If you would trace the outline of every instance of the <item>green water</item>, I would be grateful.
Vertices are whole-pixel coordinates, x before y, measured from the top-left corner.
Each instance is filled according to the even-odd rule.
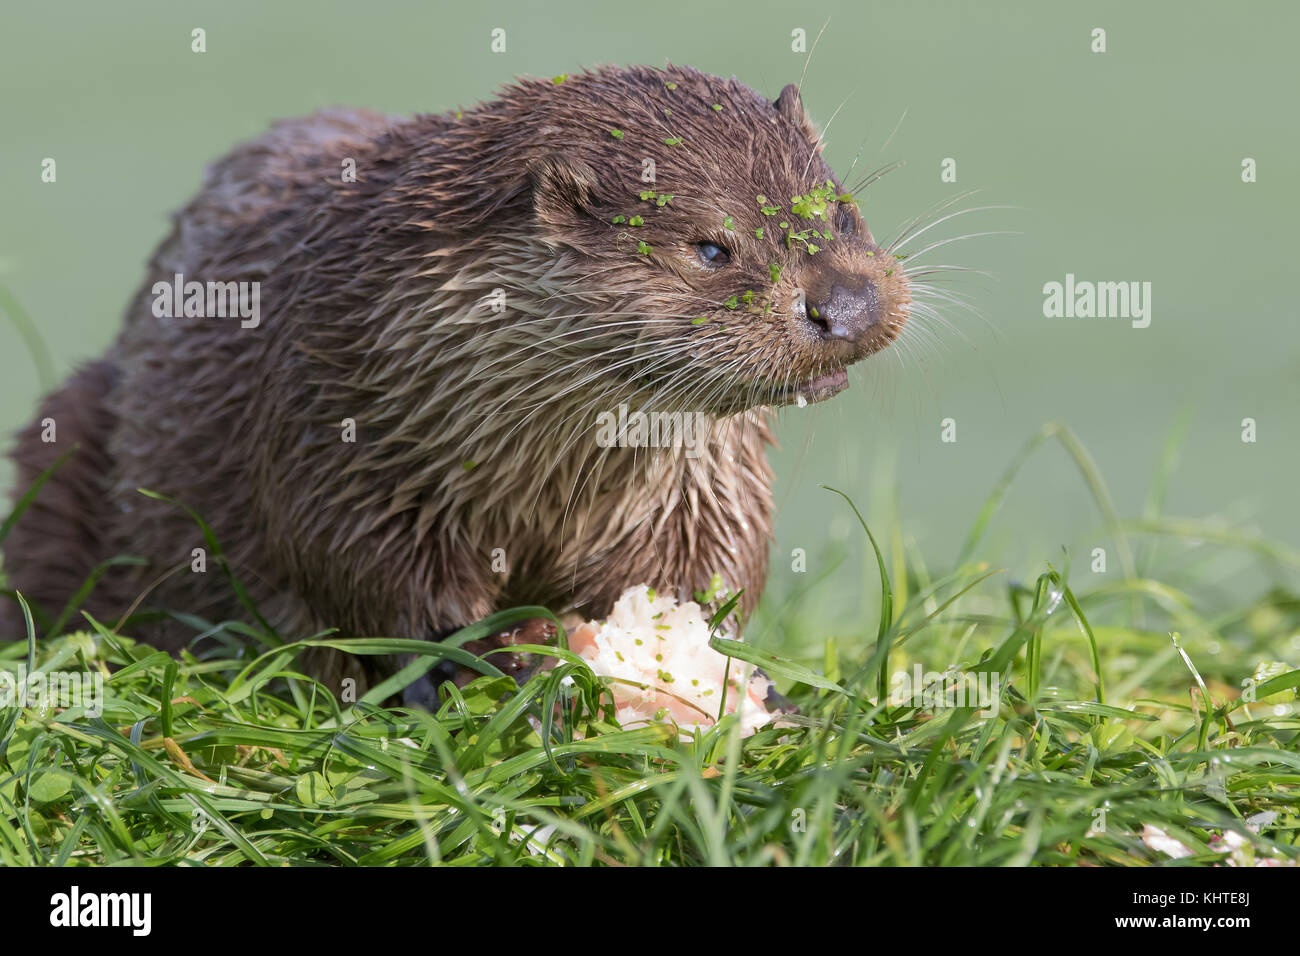
[[[802,74],[806,57],[791,51],[791,29],[807,30],[809,44],[830,16],[803,83],[805,106],[828,130],[827,158],[840,171],[906,162],[870,190],[864,210],[877,237],[892,237],[911,216],[970,189],[979,191],[953,208],[990,204],[1016,207],[970,214],[929,232],[926,239],[1001,229],[1019,234],[953,243],[926,259],[989,271],[953,284],[983,315],[950,310],[926,350],[882,355],[855,373],[853,389],[828,404],[784,414],[777,463],[780,516],[772,588],[779,594],[798,582],[787,555],[800,546],[816,558],[836,539],[859,553],[843,503],[817,486],[828,483],[851,493],[872,517],[896,487],[904,529],[937,566],[953,558],[984,497],[1020,444],[1051,418],[1067,421],[1091,451],[1124,516],[1139,513],[1166,437],[1179,414],[1187,415],[1186,442],[1166,500],[1169,512],[1194,517],[1220,515],[1294,546],[1300,543],[1296,489],[1300,342],[1292,280],[1300,199],[1294,43],[1300,11],[1294,3],[1002,3],[716,3],[667,1],[652,3],[7,3],[0,29],[0,277],[41,327],[58,377],[105,346],[168,216],[196,190],[204,164],[275,119],[339,103],[396,112],[439,111],[483,98],[514,74],[552,75],[599,62],[682,63],[742,79],[771,96]],[[1061,449],[1048,446],[1030,462],[987,540],[989,556],[1026,576],[1067,547],[1077,564],[1105,537],[1087,489]],[[1152,282],[1152,324],[1137,330],[1125,319],[1044,319],[1042,286],[1069,273],[1087,280]],[[7,434],[28,418],[40,388],[35,368],[11,327],[0,323],[0,429]],[[861,603],[860,565],[851,560],[822,590],[827,617],[850,613]],[[193,27],[206,29],[208,53],[189,52]],[[492,28],[506,29],[507,53],[489,52]],[[1107,53],[1090,52],[1094,27],[1107,30]],[[1257,160],[1258,182],[1242,183],[1242,158]],[[940,182],[941,161],[956,159],[957,182]],[[44,157],[57,161],[57,183],[41,183]],[[956,420],[956,443],[939,441],[944,418]],[[1241,441],[1243,418],[1257,421],[1258,441]]]

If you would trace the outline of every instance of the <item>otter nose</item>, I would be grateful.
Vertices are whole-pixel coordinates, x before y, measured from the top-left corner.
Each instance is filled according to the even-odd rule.
[[[864,335],[879,322],[879,308],[876,290],[871,281],[865,281],[857,292],[838,284],[832,285],[825,296],[816,301],[809,299],[805,306],[808,319],[819,328],[825,337],[853,342]]]

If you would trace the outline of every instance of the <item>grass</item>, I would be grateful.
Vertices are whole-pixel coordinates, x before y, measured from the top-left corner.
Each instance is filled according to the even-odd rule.
[[[523,684],[489,673],[460,690],[448,685],[438,713],[381,707],[379,701],[443,655],[471,659],[457,648],[375,638],[334,644],[364,655],[416,649],[424,662],[352,705],[294,669],[300,653],[330,635],[281,645],[256,628],[240,627],[252,641],[216,656],[170,658],[86,618],[72,634],[0,645],[0,667],[101,673],[104,713],[11,706],[0,710],[0,861],[6,864],[541,865],[1183,865],[1297,861],[1300,769],[1300,672],[1282,662],[1300,648],[1300,598],[1287,588],[1262,584],[1300,570],[1300,555],[1225,526],[1162,517],[1163,474],[1140,520],[1123,523],[1086,451],[1066,428],[1050,425],[1025,448],[979,514],[958,567],[937,578],[906,548],[896,524],[879,547],[864,521],[862,542],[879,567],[880,617],[862,625],[863,640],[841,644],[814,633],[810,599],[779,612],[781,646],[816,649],[792,661],[746,646],[800,710],[783,724],[742,739],[730,717],[692,741],[664,725],[623,729],[611,721],[608,690],[566,651],[552,650],[559,665]],[[1123,570],[1118,581],[1044,564],[1036,580],[1020,585],[978,558],[982,539],[1026,456],[1054,439],[1074,458],[1098,505]],[[892,682],[920,661],[943,661],[999,681],[997,704],[985,710],[890,701]],[[1248,556],[1259,593],[1236,603],[1220,589],[1201,591],[1196,563],[1205,553]],[[1142,839],[1149,826],[1177,839],[1189,852],[1177,861]],[[451,646],[538,610],[522,608],[461,633]],[[1151,571],[1157,536],[1169,571]],[[1229,859],[1222,835],[1245,841]]]

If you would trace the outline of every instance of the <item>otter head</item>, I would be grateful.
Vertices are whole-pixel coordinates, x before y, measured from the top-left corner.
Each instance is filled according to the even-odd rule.
[[[612,378],[662,400],[722,415],[752,407],[826,399],[848,386],[847,368],[887,346],[907,321],[910,295],[901,264],[875,241],[861,214],[861,196],[850,196],[821,156],[821,143],[792,84],[771,102],[743,84],[672,66],[664,70],[607,68],[573,77],[556,86],[540,119],[542,136],[566,148],[544,150],[529,163],[535,217],[548,244],[584,256],[578,294],[588,305],[591,326],[619,344]]]

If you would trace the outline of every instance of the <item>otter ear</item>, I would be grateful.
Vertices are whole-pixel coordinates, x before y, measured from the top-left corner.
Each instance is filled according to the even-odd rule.
[[[590,215],[598,183],[597,176],[593,169],[582,160],[555,153],[550,153],[530,163],[527,169],[531,182],[535,214],[540,222],[561,227],[569,227]]]
[[[797,123],[804,119],[804,112],[799,87],[795,84],[788,84],[783,89],[774,103],[779,114],[791,122]]]
[[[804,109],[799,88],[794,84],[787,84],[773,103],[778,114],[789,122],[798,127],[804,132],[810,143],[817,143],[817,151],[821,152],[822,144],[818,142],[819,138],[817,131],[809,119]]]

